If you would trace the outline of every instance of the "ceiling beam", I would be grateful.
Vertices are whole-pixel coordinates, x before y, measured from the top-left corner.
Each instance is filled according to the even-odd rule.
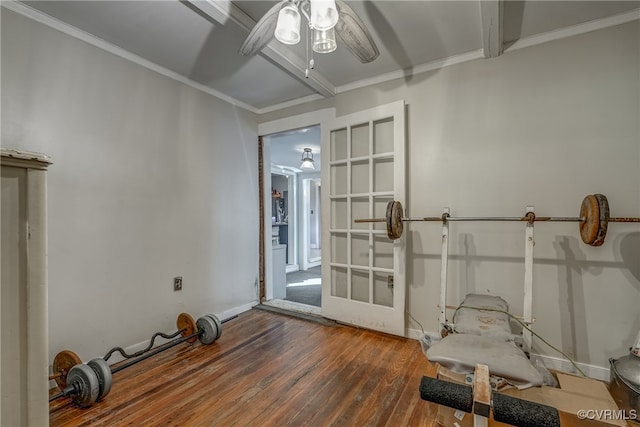
[[[315,70],[309,72],[308,77],[305,77],[307,68],[306,61],[299,57],[276,41],[272,40],[259,54],[277,66],[324,97],[333,97],[336,92],[335,86],[319,72]],[[242,29],[248,34],[256,23],[253,19],[229,0],[183,0],[189,7],[200,12],[203,17],[210,19],[221,25],[234,25]]]
[[[483,49],[485,58],[492,58],[500,56],[503,51],[503,0],[480,0],[480,8],[482,24],[482,33]]]

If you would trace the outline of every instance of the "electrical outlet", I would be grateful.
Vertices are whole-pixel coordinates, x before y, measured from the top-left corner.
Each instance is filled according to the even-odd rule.
[[[183,279],[182,276],[180,276],[174,278],[174,291],[181,291],[182,289],[182,283]]]

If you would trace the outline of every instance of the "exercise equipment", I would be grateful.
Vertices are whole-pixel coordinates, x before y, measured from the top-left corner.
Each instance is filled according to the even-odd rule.
[[[74,352],[67,350],[58,353],[54,359],[53,368],[54,374],[49,377],[50,381],[54,379],[62,391],[50,397],[49,402],[64,397],[70,396],[75,403],[82,408],[86,408],[103,399],[109,394],[112,384],[112,375],[124,369],[161,352],[184,342],[192,343],[199,339],[202,344],[207,345],[212,344],[221,336],[223,323],[236,317],[232,317],[222,322],[214,314],[208,314],[201,317],[196,321],[187,313],[181,313],[178,317],[176,322],[178,329],[174,334],[155,333],[152,337],[148,347],[133,354],[128,354],[120,347],[116,347],[107,352],[104,358],[95,358],[83,365],[80,359]],[[115,367],[111,368],[106,361],[114,352],[119,352],[128,361]],[[153,348],[155,340],[159,336],[173,340]],[[180,338],[172,339],[179,335]]]
[[[549,406],[516,398],[508,395],[492,392],[489,377],[489,372],[486,365],[479,364],[476,367],[472,386],[455,383],[427,377],[422,378],[419,388],[421,399],[473,414],[474,418],[474,426],[486,426],[492,411],[494,420],[519,427],[560,427],[560,418],[557,409]]]
[[[402,204],[398,201],[390,201],[387,205],[385,218],[375,218],[355,219],[354,223],[363,223],[382,222],[386,223],[387,236],[392,240],[399,239],[403,233],[403,222],[420,221],[436,221],[440,222],[455,221],[520,221],[532,223],[537,222],[578,222],[581,237],[584,243],[593,246],[599,246],[603,244],[607,231],[609,222],[640,223],[640,217],[610,217],[610,211],[607,198],[603,194],[586,195],[581,205],[579,217],[540,217],[530,213],[522,217],[455,217],[445,214],[439,217],[404,217]]]
[[[65,350],[60,352],[55,356],[52,367],[54,374],[48,378],[55,381],[61,390],[66,388],[67,384],[67,376],[71,368],[82,363],[80,357],[70,350]]]

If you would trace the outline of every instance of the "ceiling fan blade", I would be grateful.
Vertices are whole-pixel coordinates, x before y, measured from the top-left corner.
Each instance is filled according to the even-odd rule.
[[[282,7],[288,0],[283,0],[273,7],[258,21],[249,34],[242,45],[239,51],[242,55],[247,56],[254,55],[264,48],[274,36],[274,32],[277,24],[278,13]]]
[[[369,63],[376,59],[379,55],[379,51],[373,39],[362,21],[349,5],[341,0],[336,0],[336,4],[340,18],[335,28],[336,31],[347,48],[363,63]]]

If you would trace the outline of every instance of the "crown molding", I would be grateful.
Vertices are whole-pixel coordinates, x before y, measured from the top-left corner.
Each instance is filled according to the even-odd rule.
[[[34,20],[80,40],[170,78],[236,106],[256,114],[263,114],[306,103],[327,98],[320,94],[314,94],[265,107],[257,108],[222,93],[123,49],[106,41],[34,9],[16,0],[0,0],[2,7]],[[634,21],[640,19],[640,8],[631,11],[609,17],[578,24],[565,28],[527,37],[516,41],[509,45],[504,47],[504,53],[529,47]],[[415,75],[486,57],[482,48],[477,50],[422,64],[408,69],[395,71],[364,79],[335,87],[335,94],[341,93],[402,78],[407,79]],[[231,14],[236,20],[238,15]],[[248,23],[241,21],[244,26]]]
[[[364,87],[378,84],[402,78],[408,79],[415,75],[444,68],[453,65],[479,59],[484,57],[484,52],[482,48],[474,51],[452,56],[447,58],[419,65],[410,69],[394,71],[369,78],[360,80],[336,87],[336,93],[341,93]]]
[[[541,44],[574,36],[606,28],[627,23],[636,20],[640,20],[640,8],[631,11],[601,19],[595,20],[548,32],[527,37],[513,42],[508,48],[505,46],[504,52],[516,50]]]
[[[208,94],[236,106],[257,114],[259,110],[252,106],[188,78],[167,68],[163,67],[93,35],[36,10],[29,6],[15,0],[0,0],[1,7],[5,8],[75,38],[155,72],[182,83],[190,87]]]

